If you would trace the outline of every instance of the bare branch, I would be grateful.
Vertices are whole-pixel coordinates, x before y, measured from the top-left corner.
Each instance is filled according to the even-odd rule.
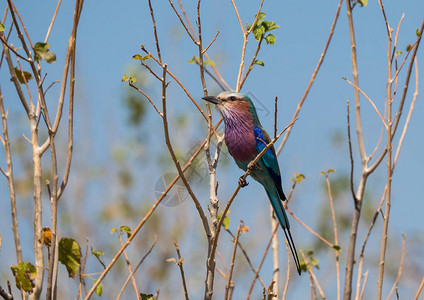
[[[212,44],[213,44],[220,32],[221,31],[217,31],[217,32],[212,40],[209,44],[202,52],[202,54],[205,54],[206,52]]]
[[[58,0],[58,3],[56,9],[52,18],[52,20],[49,27],[45,38],[44,43],[47,43],[52,28],[58,12],[62,0]]]
[[[334,31],[339,15],[340,10],[343,0],[339,0],[337,8],[328,38],[317,64],[305,91],[301,99],[298,104],[296,109],[293,115],[292,120],[298,117],[298,115],[311,88],[313,84],[317,74],[323,62],[332,38]],[[278,156],[281,152],[291,132],[292,128],[289,129],[285,135],[282,142],[276,152]]]
[[[5,150],[6,161],[7,167],[7,174],[2,168],[1,170],[3,174],[4,174],[8,181],[9,194],[11,210],[12,226],[13,234],[14,238],[17,263],[22,262],[22,251],[20,241],[18,225],[18,220],[16,204],[15,183],[14,178],[12,158],[12,154],[10,146],[10,142],[8,134],[7,113],[5,112],[3,100],[3,95],[0,87],[0,111],[2,123],[3,133],[3,139],[2,139]]]
[[[178,244],[175,240],[174,245],[175,246],[178,258],[178,264],[180,271],[183,285],[185,298],[187,300],[189,299],[188,294],[185,277],[184,274],[182,258],[180,254],[180,250],[179,249]]]
[[[386,299],[386,300],[390,300],[394,292],[397,287],[402,273],[404,261],[405,253],[405,243],[406,243],[405,239],[405,235],[403,233],[402,238],[402,250],[401,254],[400,263],[397,276],[392,288],[389,294]]]
[[[233,269],[234,271],[234,265],[238,243],[239,238],[241,233],[241,226],[243,225],[239,225],[237,229],[236,238],[235,236],[231,260],[229,273],[226,286],[225,289],[225,295],[224,299],[226,300],[230,300],[229,295],[230,286],[234,287],[233,286],[232,279]]]
[[[414,298],[414,300],[418,300],[418,298],[424,286],[424,276],[423,278],[418,289],[416,294]]]
[[[273,230],[270,238],[268,242],[261,260],[256,270],[255,275],[250,286],[248,294],[246,299],[249,300],[254,286],[259,273],[262,267],[264,261],[268,253],[272,240],[273,236],[276,234],[278,227],[278,224],[276,224],[277,226],[275,226]]]
[[[238,241],[238,246],[242,252],[251,270],[252,270],[254,274],[256,271],[253,265],[252,264],[250,259],[245,249],[241,243],[242,242]],[[266,287],[262,279],[258,273],[258,279],[261,284],[263,288],[267,288]],[[233,239],[235,239],[235,235],[228,229],[225,230],[231,235]],[[218,255],[218,250],[217,253]]]
[[[383,117],[374,103],[368,96],[365,92],[364,92],[357,86],[350,81],[348,79],[344,78],[347,83],[348,83],[360,92],[369,102],[371,104],[378,115],[383,123],[384,127],[387,128],[387,125]]]
[[[154,241],[152,245],[148,251],[139,262],[131,273],[126,280],[117,297],[116,300],[119,300],[125,288],[129,282],[133,277],[135,273],[144,261],[150,254],[155,246],[157,242],[157,235],[155,235],[155,237]]]

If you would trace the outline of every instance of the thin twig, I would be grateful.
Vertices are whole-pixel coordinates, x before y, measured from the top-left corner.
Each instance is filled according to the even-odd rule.
[[[360,96],[358,88],[354,88],[355,110],[356,133],[362,168],[361,173],[360,181],[358,185],[356,194],[353,198],[354,208],[349,236],[349,243],[347,251],[347,256],[345,272],[344,293],[344,300],[350,300],[352,296],[352,284],[355,255],[355,246],[357,237],[357,233],[362,205],[362,200],[365,189],[368,174],[366,171],[369,157],[367,157],[364,143],[360,107]],[[352,12],[351,2],[347,1],[346,3],[349,28],[351,51],[351,58],[353,82],[356,87],[359,87],[358,72],[357,59],[356,44],[354,26]]]
[[[284,203],[284,206],[287,212],[306,229],[312,234],[327,245],[332,248],[334,247],[334,245],[323,237],[313,230],[307,225],[299,218],[287,207],[286,203]]]
[[[392,31],[388,23],[382,1],[378,0],[386,23],[388,44],[387,47],[387,67],[388,71],[387,78],[387,93],[386,91],[387,99],[387,128],[386,126],[387,137],[386,152],[387,150],[386,173],[387,173],[386,178],[386,204],[382,236],[379,266],[379,270],[377,284],[377,300],[382,300],[382,293],[384,273],[386,258],[389,219],[391,210],[392,190],[392,176],[393,172],[392,167],[393,162],[392,158],[393,152],[393,144],[392,125],[393,103],[393,97],[392,90],[393,86],[392,73],[391,52],[392,48]]]
[[[52,28],[58,12],[62,0],[58,0],[58,3],[56,9],[52,18],[52,20],[49,27],[45,38],[44,43],[47,43]]]
[[[225,289],[225,295],[224,299],[227,300],[229,300],[229,291],[230,287],[233,283],[232,282],[232,278],[234,267],[236,255],[237,245],[238,247],[238,242],[241,232],[241,226],[243,225],[239,225],[237,229],[236,236],[234,240],[234,244],[232,254],[229,273],[227,280],[227,283]]]
[[[188,29],[193,37],[191,37],[194,42],[197,38],[196,32],[194,30],[183,6],[181,0],[177,0],[180,7],[182,13],[186,21]],[[232,89],[227,83],[221,75],[215,66],[212,65],[211,67],[216,76],[222,84],[223,85],[225,86],[227,90],[232,90]],[[204,53],[207,60],[211,59],[210,58],[206,52]]]
[[[239,240],[238,242],[238,246],[242,252],[247,261],[248,264],[251,270],[252,270],[254,274],[256,271],[253,265],[252,264],[250,259],[247,253],[245,248],[243,246]],[[267,288],[266,287],[262,279],[258,273],[258,279],[261,284],[263,288]],[[233,239],[235,239],[235,235],[228,229],[225,230],[231,235]],[[217,253],[218,255],[218,250]]]
[[[260,262],[255,272],[255,274],[249,289],[249,291],[246,299],[249,300],[254,286],[259,273],[261,269],[265,259],[268,253],[272,240],[273,237],[276,233],[278,229],[278,224],[276,224],[276,225],[272,232],[271,236],[268,241],[267,245],[266,245],[264,253]]]
[[[328,173],[325,173],[325,179],[327,184],[327,188],[330,202],[330,205],[333,223],[334,237],[334,244],[338,246],[339,244],[338,239],[337,224],[332,193],[331,191],[331,187]],[[337,299],[340,300],[340,275],[339,250],[335,249],[336,268],[337,288]]]
[[[10,146],[10,142],[8,134],[7,113],[5,112],[3,100],[3,95],[0,86],[0,110],[2,123],[3,133],[3,139],[2,139],[5,150],[6,161],[7,167],[7,173],[2,170],[8,181],[9,195],[11,208],[12,228],[14,239],[17,262],[18,263],[22,262],[22,251],[19,234],[18,221],[16,202],[15,185],[13,169],[12,154]]]
[[[417,58],[415,56],[415,90],[412,101],[410,105],[409,111],[404,126],[403,131],[400,138],[393,163],[392,171],[394,171],[394,169],[400,153],[401,147],[403,143],[408,127],[414,108],[416,100],[418,96],[419,78]]]
[[[348,79],[344,78],[345,81],[359,91],[368,101],[371,104],[378,115],[383,123],[385,128],[387,128],[387,125],[383,117],[374,103],[368,96],[365,92],[363,92],[360,88],[350,81]]]
[[[135,294],[138,295],[140,295],[139,294],[136,282],[134,276],[131,276],[131,274],[135,274],[134,273],[132,266],[130,262],[126,251],[123,251],[124,257],[128,268],[129,274],[130,272],[130,278],[131,278],[134,289]],[[121,232],[118,232],[118,238],[120,242],[121,248],[123,245],[122,239],[121,235]]]
[[[174,245],[175,246],[178,258],[178,264],[180,271],[181,276],[184,290],[185,299],[187,300],[189,299],[188,294],[185,277],[184,275],[183,264],[183,260],[184,260],[181,256],[178,244],[175,240]]]
[[[309,265],[309,261],[308,260],[304,254],[302,250],[300,250],[300,253],[302,257],[305,262],[306,265],[308,266],[307,269],[310,275],[313,280],[314,283],[317,288],[321,298],[324,300],[326,299],[325,295],[315,275],[313,271],[313,267]]]
[[[146,93],[135,86],[130,82],[129,81],[129,86],[133,88],[144,96],[150,103],[159,115],[159,116],[163,117],[163,115],[159,110],[152,100]]]
[[[422,290],[424,286],[424,276],[423,278],[418,289],[416,294],[414,298],[414,300],[418,300],[418,296],[419,297]]]
[[[212,40],[209,44],[202,52],[202,54],[205,54],[206,52],[209,48],[215,41],[220,32],[221,31],[217,31],[217,32]]]
[[[386,299],[389,300],[391,299],[391,297],[393,294],[399,283],[403,268],[405,253],[405,246],[406,242],[405,238],[405,234],[403,234],[402,237],[402,249],[400,262],[397,276],[392,288],[389,294]]]
[[[370,235],[378,216],[381,211],[382,206],[384,202],[387,189],[385,186],[378,208],[377,208],[372,220],[365,238],[361,247],[361,250],[359,256],[359,262],[357,279],[356,294],[355,299],[358,300],[360,299],[360,283],[362,276],[363,263],[364,259],[365,248]]]
[[[289,246],[287,241],[285,241],[286,248],[287,252],[287,265],[286,280],[283,292],[282,299],[283,300],[287,299],[286,298],[287,292],[288,292],[288,288],[290,280],[290,272],[291,268],[290,266],[291,262]]]
[[[4,38],[3,34],[1,37],[0,35],[0,40],[2,41],[3,45],[4,45],[8,48],[17,56],[23,60],[29,63],[30,61],[26,58],[19,54],[12,46],[8,44]]]
[[[349,148],[350,166],[350,188],[352,195],[352,196],[356,203],[356,195],[355,195],[353,179],[354,173],[354,160],[353,155],[351,138],[350,127],[350,113],[349,106],[350,102],[351,101],[347,100],[347,128],[348,144]]]
[[[367,282],[368,277],[369,273],[368,269],[364,275],[364,281],[360,296],[360,300],[364,299],[363,298],[364,293],[366,284]]]
[[[317,64],[305,91],[302,97],[297,106],[292,118],[293,119],[297,118],[299,113],[314,82],[317,74],[323,62],[332,38],[334,31],[339,15],[340,10],[343,0],[339,0],[337,8],[328,38]],[[291,127],[285,135],[281,143],[276,152],[278,156],[281,152],[291,132]]]

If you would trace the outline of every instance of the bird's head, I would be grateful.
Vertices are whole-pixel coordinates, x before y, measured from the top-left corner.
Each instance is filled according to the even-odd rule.
[[[231,118],[244,115],[249,114],[254,118],[252,119],[257,119],[256,110],[251,100],[248,96],[235,92],[225,91],[216,96],[209,96],[202,98],[205,100],[216,105],[216,107],[220,112],[224,118]]]

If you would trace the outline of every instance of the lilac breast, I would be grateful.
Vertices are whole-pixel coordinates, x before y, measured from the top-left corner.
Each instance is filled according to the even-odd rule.
[[[238,119],[240,120],[226,120],[225,139],[226,144],[230,153],[234,159],[245,162],[253,160],[257,154],[256,145],[253,128],[253,123],[249,120]]]

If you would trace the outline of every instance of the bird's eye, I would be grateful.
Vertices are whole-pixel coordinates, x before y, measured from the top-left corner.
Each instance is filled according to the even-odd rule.
[[[235,99],[235,96],[231,96],[229,99],[232,101],[236,100]]]

